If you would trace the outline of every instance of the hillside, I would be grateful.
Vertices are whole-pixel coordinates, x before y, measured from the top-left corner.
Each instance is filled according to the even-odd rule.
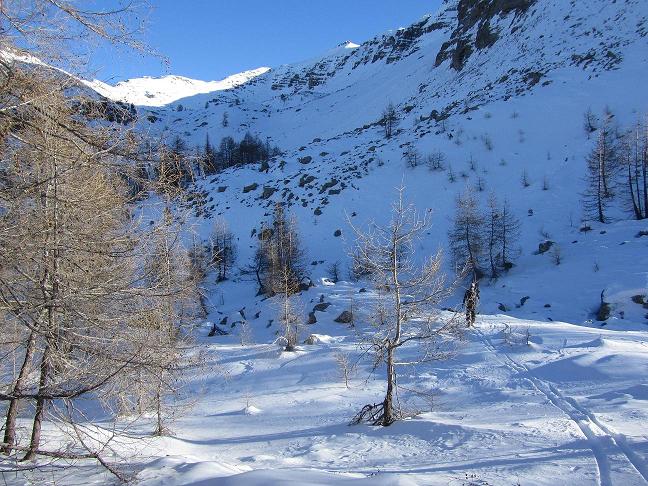
[[[595,143],[583,130],[583,114],[589,109],[601,118],[607,108],[622,127],[643,117],[648,95],[637,88],[645,77],[648,7],[641,1],[579,3],[547,0],[525,1],[480,1],[447,1],[439,12],[403,29],[380,36],[359,46],[346,42],[318,58],[269,70],[234,88],[185,98],[158,109],[140,108],[141,127],[169,138],[179,134],[191,145],[203,147],[207,136],[216,147],[224,135],[239,140],[249,131],[283,150],[262,174],[257,166],[233,168],[195,184],[202,204],[197,222],[207,232],[212,216],[224,216],[238,237],[242,261],[249,260],[256,241],[252,235],[277,201],[285,203],[296,216],[303,231],[309,235],[307,247],[314,277],[324,276],[327,263],[345,260],[352,238],[347,218],[360,226],[371,219],[382,220],[399,184],[404,183],[409,201],[434,210],[434,228],[421,247],[428,252],[447,245],[447,229],[453,214],[455,197],[467,188],[482,188],[478,194],[484,203],[491,192],[508,201],[522,224],[519,264],[501,281],[486,289],[485,310],[494,311],[500,303],[513,313],[538,315],[581,323],[588,321],[603,289],[612,298],[646,286],[646,275],[621,268],[625,259],[609,247],[622,242],[598,234],[601,227],[587,235],[578,232],[584,217],[580,202],[584,188],[585,158]],[[404,153],[414,147],[421,156],[440,151],[446,158],[444,171],[405,167]],[[386,139],[378,120],[389,102],[395,105],[398,119],[393,138]],[[554,241],[564,254],[564,265],[552,266],[547,255],[533,255],[544,240]],[[619,238],[641,246],[634,228]],[[548,290],[543,301],[533,295],[540,280]],[[613,211],[617,220],[626,218],[620,200]],[[522,296],[532,297],[523,309],[514,309]],[[566,288],[578,290],[564,300]],[[457,181],[449,182],[449,166]],[[227,112],[228,128],[220,123]],[[584,253],[583,244],[597,248]],[[526,173],[528,188],[520,181]]]

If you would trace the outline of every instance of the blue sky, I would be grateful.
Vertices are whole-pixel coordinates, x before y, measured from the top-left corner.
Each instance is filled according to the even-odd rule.
[[[133,77],[177,74],[204,80],[220,79],[231,74],[265,65],[272,66],[303,60],[316,56],[344,41],[349,40],[360,43],[382,32],[411,24],[427,13],[435,13],[442,0],[156,0],[151,2],[155,8],[149,17],[145,38],[150,45],[168,58],[170,65],[166,65],[158,59],[129,52],[115,52],[99,49],[94,53],[93,72],[100,79],[111,82]]]

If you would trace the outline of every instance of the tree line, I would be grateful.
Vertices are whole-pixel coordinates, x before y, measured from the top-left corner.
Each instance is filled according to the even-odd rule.
[[[267,161],[271,158],[281,154],[281,150],[277,147],[271,145],[269,139],[263,140],[257,135],[252,135],[248,131],[238,143],[232,136],[223,137],[217,147],[212,145],[208,135],[207,136],[200,157],[200,164],[202,173],[206,175],[210,175],[221,171],[230,167],[243,165]]]
[[[180,188],[187,189],[197,178],[216,174],[228,168],[257,163],[267,163],[271,158],[281,154],[279,147],[270,145],[269,140],[262,141],[260,137],[247,132],[240,142],[229,136],[224,137],[217,147],[213,146],[207,134],[205,144],[201,147],[191,148],[181,136],[175,136],[171,142],[159,141],[155,143],[148,141],[145,150],[154,154],[152,164],[141,174],[153,180]]]

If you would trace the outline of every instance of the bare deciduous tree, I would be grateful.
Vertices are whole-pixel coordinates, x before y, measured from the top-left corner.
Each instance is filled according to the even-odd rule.
[[[355,363],[352,363],[349,354],[341,351],[333,355],[338,368],[341,379],[343,380],[346,388],[349,389],[349,382],[351,378],[355,371]]]
[[[224,219],[220,218],[215,221],[208,242],[208,248],[211,264],[216,272],[216,278],[217,282],[221,282],[227,279],[236,260],[237,253],[237,249],[234,237]]]
[[[394,105],[390,102],[385,109],[382,114],[381,123],[384,129],[385,137],[389,139],[393,136],[393,131],[398,121],[398,116]]]
[[[426,163],[431,171],[437,171],[445,169],[445,162],[446,158],[444,153],[439,150],[436,150],[429,154],[426,159]]]
[[[413,206],[405,204],[401,187],[397,200],[393,205],[391,221],[385,226],[372,224],[364,231],[354,228],[357,239],[357,254],[370,273],[378,299],[370,317],[371,332],[364,344],[373,355],[374,369],[384,364],[386,368],[386,394],[381,404],[365,406],[354,419],[354,423],[367,421],[375,425],[388,426],[399,418],[400,413],[396,405],[398,367],[407,364],[398,360],[398,351],[407,345],[409,352],[416,352],[416,357],[408,359],[407,363],[420,363],[444,358],[448,355],[443,349],[443,345],[456,331],[454,320],[443,321],[435,308],[448,294],[450,290],[441,271],[442,256],[440,251],[424,260],[422,264],[417,264],[416,245],[419,239],[428,229],[430,222],[430,211],[420,215]]]
[[[178,338],[153,345],[150,340],[152,322],[165,326],[168,334],[187,336],[182,327],[190,320],[173,320],[168,312],[156,312],[164,300],[173,297],[176,304],[184,300],[150,284],[142,266],[155,235],[136,218],[136,210],[120,172],[127,169],[126,161],[116,156],[109,147],[124,147],[126,140],[118,137],[113,129],[83,124],[62,90],[30,73],[21,79],[22,95],[31,100],[18,111],[11,111],[9,121],[23,126],[6,134],[13,142],[3,148],[7,163],[0,193],[1,216],[0,221],[0,311],[3,325],[16,340],[12,343],[1,343],[9,358],[0,369],[4,392],[0,399],[8,404],[5,422],[4,452],[26,451],[25,459],[58,453],[41,449],[42,426],[45,420],[58,420],[54,401],[65,401],[71,408],[78,398],[91,396],[111,408],[118,400],[117,389],[133,391],[133,384],[141,374],[159,378],[180,363],[177,354]],[[18,402],[29,400],[35,405],[29,446],[16,444],[15,423]],[[11,363],[21,363],[15,372]],[[44,96],[33,96],[42,88]],[[16,70],[14,79],[22,77]]]
[[[598,128],[599,120],[589,107],[584,114],[583,123],[583,127],[589,139],[591,133],[595,132]]]
[[[405,152],[403,156],[405,160],[407,166],[411,168],[415,168],[419,166],[422,158],[420,152],[414,147],[409,147]]]
[[[519,249],[514,246],[514,242],[519,238],[520,230],[520,225],[519,221],[513,214],[507,201],[500,205],[495,195],[491,194],[488,200],[488,210],[486,214],[485,235],[486,245],[488,249],[488,254],[491,278],[496,278],[502,270],[506,271],[512,268],[514,259],[519,255]]]
[[[634,217],[639,220],[648,218],[648,124],[643,126],[638,123],[624,138],[620,148],[620,163],[624,180],[623,188],[627,198]]]
[[[334,261],[336,262],[333,262],[328,266],[327,271],[329,275],[332,282],[336,283],[340,280],[341,270],[341,265],[339,261]]]
[[[138,2],[132,2],[114,11],[82,9],[73,2],[38,0],[28,2],[0,2],[2,50],[13,54],[0,57],[0,149],[2,153],[0,191],[0,328],[2,357],[0,364],[0,401],[6,408],[2,452],[30,459],[38,456],[56,459],[95,459],[117,475],[124,477],[101,456],[112,453],[108,445],[114,435],[108,432],[101,441],[77,421],[86,420],[75,405],[80,398],[96,400],[109,414],[117,411],[131,397],[139,396],[138,384],[169,380],[182,365],[181,344],[188,342],[191,319],[176,319],[161,311],[172,297],[175,305],[193,305],[177,291],[170,293],[168,286],[151,285],[145,263],[156,234],[139,220],[139,202],[149,189],[144,167],[129,160],[138,156],[142,145],[126,125],[108,126],[116,120],[115,105],[85,97],[82,90],[70,89],[77,81],[43,64],[24,65],[25,49],[43,61],[64,60],[69,69],[74,47],[83,46],[89,37],[133,47],[142,47],[129,35],[139,23],[126,19]],[[57,450],[43,447],[42,432],[45,420],[58,427],[70,441]],[[31,402],[30,440],[24,445],[15,431],[18,407]],[[151,340],[151,335],[166,334],[166,341]],[[191,287],[191,279],[182,279],[181,288]],[[10,45],[18,42],[23,49]]]
[[[484,231],[483,218],[480,211],[478,201],[474,194],[469,188],[464,193],[457,197],[456,204],[456,212],[451,229],[448,234],[450,246],[455,266],[458,270],[465,269],[474,273],[479,277],[482,273],[481,266],[481,262],[484,252]]]
[[[611,195],[610,189],[612,182],[610,171],[611,159],[608,135],[605,128],[600,128],[596,146],[587,159],[587,174],[586,178],[587,186],[583,195],[583,204],[584,210],[587,216],[595,219],[602,223],[606,223],[606,210],[608,206]]]
[[[286,216],[285,211],[282,205],[276,204],[271,225],[262,229],[259,235],[259,244],[253,266],[257,276],[260,288],[259,292],[268,295],[283,293],[287,290],[289,295],[298,291],[300,284],[305,276],[304,253],[298,233],[296,220]]]

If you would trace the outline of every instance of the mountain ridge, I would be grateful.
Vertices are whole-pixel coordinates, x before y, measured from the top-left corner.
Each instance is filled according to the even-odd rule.
[[[88,81],[83,81],[85,85],[96,91],[101,95],[114,101],[129,103],[139,106],[162,107],[183,98],[189,97],[199,94],[208,93],[235,88],[269,71],[270,67],[262,67],[237,73],[216,81],[205,81],[194,79],[179,75],[168,75],[157,77],[145,76],[121,81],[113,85],[98,80]]]

